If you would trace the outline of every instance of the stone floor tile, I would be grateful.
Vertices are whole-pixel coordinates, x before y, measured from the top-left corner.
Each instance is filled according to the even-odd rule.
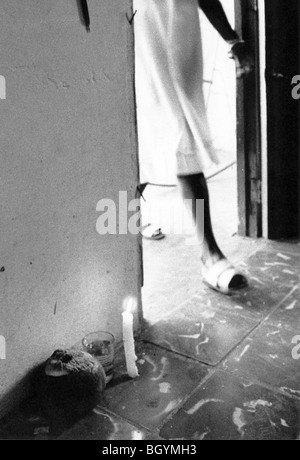
[[[299,276],[300,272],[300,253],[296,252],[293,254],[282,251],[275,251],[271,252],[265,249],[258,251],[247,259],[245,267],[246,273],[248,270],[250,281],[254,285],[267,286],[270,290],[272,289],[276,291],[280,288],[282,293],[287,294],[287,289],[299,284],[300,278]]]
[[[149,429],[152,430],[162,423],[167,416],[182,403],[185,398],[193,391],[208,374],[208,368],[198,363],[181,357],[149,344],[143,344],[140,350],[137,350],[138,358],[138,367],[140,375],[137,379],[127,381],[125,367],[119,367],[111,386],[108,386],[104,394],[104,402],[102,407],[123,417],[132,422]]]
[[[163,438],[175,440],[294,440],[299,438],[300,426],[300,403],[293,399],[237,378],[227,373],[218,371],[206,382],[166,424],[162,429],[160,433]]]
[[[96,408],[91,414],[79,422],[73,427],[58,438],[61,440],[105,440],[109,441],[118,440],[154,440],[158,439],[158,436],[137,428],[128,422],[119,418],[115,415],[109,414],[100,408]]]
[[[174,311],[171,315],[167,316],[147,330],[144,335],[145,340],[209,365],[216,365],[246,337],[256,325],[257,321],[251,318],[244,317],[224,308],[219,308],[207,299],[204,302],[202,298],[195,296],[189,301],[179,310]],[[230,301],[228,298],[224,297],[224,303]]]
[[[285,325],[300,335],[300,291],[299,287],[296,287],[290,296],[272,313],[268,319],[268,323],[276,325],[281,324]]]
[[[275,325],[269,324],[263,324],[248,337],[223,364],[224,369],[239,375],[247,376],[250,380],[253,379],[300,398],[300,361],[293,358],[293,350],[296,345],[292,343],[296,332],[284,326],[283,321]]]

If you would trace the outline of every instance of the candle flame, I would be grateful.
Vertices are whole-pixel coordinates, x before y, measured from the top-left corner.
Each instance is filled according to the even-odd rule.
[[[123,311],[126,311],[132,313],[137,309],[137,300],[136,298],[132,296],[129,296],[125,298],[123,302]]]

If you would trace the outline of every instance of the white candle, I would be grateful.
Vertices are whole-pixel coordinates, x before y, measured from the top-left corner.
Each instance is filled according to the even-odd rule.
[[[136,300],[133,298],[129,298],[124,301],[124,312],[122,313],[123,321],[123,336],[125,355],[127,372],[130,378],[134,378],[139,376],[138,371],[136,364],[137,357],[135,353],[134,335],[133,328],[133,316],[132,312],[135,307],[136,309]]]

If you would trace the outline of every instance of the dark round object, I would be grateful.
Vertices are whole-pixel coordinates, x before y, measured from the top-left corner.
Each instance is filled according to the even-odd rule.
[[[105,373],[102,366],[93,356],[88,353],[81,351],[69,349],[70,350],[56,350],[53,354],[44,364],[41,368],[38,384],[38,395],[41,407],[46,416],[50,419],[51,425],[62,426],[66,426],[72,423],[93,409],[98,403],[105,388]]]

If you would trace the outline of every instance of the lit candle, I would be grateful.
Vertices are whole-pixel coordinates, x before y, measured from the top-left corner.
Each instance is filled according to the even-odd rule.
[[[139,376],[138,371],[136,364],[137,357],[135,353],[134,335],[133,328],[133,316],[132,312],[136,307],[137,302],[135,298],[130,297],[124,300],[124,310],[122,314],[123,320],[123,336],[125,355],[127,371],[129,377],[134,378]]]

